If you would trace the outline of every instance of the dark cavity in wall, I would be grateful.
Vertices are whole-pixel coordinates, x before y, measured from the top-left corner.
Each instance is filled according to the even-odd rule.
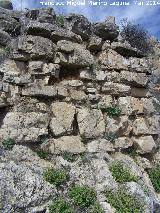
[[[0,109],[0,129],[3,123],[3,121],[5,117],[8,112],[8,108],[7,107],[1,108]]]
[[[66,79],[67,80],[74,80],[79,79],[80,73],[79,69],[75,68],[71,68],[61,67],[60,71],[59,78],[61,81]]]

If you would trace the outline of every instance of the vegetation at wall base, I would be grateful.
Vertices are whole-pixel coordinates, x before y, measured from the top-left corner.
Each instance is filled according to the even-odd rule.
[[[48,168],[44,173],[44,179],[51,184],[56,185],[54,186],[58,187],[64,184],[69,180],[69,176],[67,172],[63,169],[58,169]]]
[[[138,179],[138,177],[137,177],[130,172],[128,168],[126,168],[126,167],[122,162],[116,161],[117,162],[113,162],[110,167],[111,168],[109,168],[112,173],[112,175],[117,182],[122,183],[134,181],[135,183]]]
[[[151,181],[154,188],[157,193],[160,193],[160,163],[156,164],[149,172],[149,176]]]
[[[123,189],[119,189],[119,190],[114,192],[110,191],[106,192],[106,193],[107,202],[118,211],[115,212],[120,213],[144,213],[144,203],[137,198],[133,195],[130,194]]]

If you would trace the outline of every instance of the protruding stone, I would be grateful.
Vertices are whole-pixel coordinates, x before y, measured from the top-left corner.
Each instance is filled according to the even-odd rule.
[[[132,137],[133,143],[134,141],[135,146],[137,146],[137,152],[143,154],[149,153],[153,152],[153,151],[156,147],[156,145],[154,141],[152,136],[142,136],[140,137],[139,137],[135,138],[137,137]]]
[[[144,117],[146,118],[142,117],[138,117],[133,123],[133,134],[138,136],[139,135],[158,135],[160,131],[160,117],[157,115],[155,115],[151,117],[149,116]]]
[[[102,87],[102,92],[109,95],[111,94],[112,95],[125,95],[130,93],[131,88],[132,87],[128,86],[122,84],[110,82],[106,82]]]
[[[119,28],[115,23],[114,21],[114,23],[110,20],[112,19],[106,19],[105,22],[97,23],[93,24],[93,31],[96,35],[105,40],[112,40],[112,41],[116,39],[118,36],[119,32]]]
[[[82,153],[86,151],[86,149],[84,145],[81,141],[81,138],[78,136],[65,136],[61,137],[57,139],[51,139],[50,142],[49,140],[47,145],[46,143],[46,148],[49,153],[54,154],[63,154],[64,152],[77,154],[78,153]]]
[[[0,136],[3,138],[10,138],[15,140],[15,141],[24,143],[25,142],[34,142],[38,141],[40,136],[49,134],[48,133],[48,128],[49,118],[48,114],[39,113],[35,112],[26,113],[16,112],[10,112],[4,118],[2,127],[0,130]]]
[[[100,110],[94,109],[90,110],[86,108],[81,108],[83,109],[78,109],[78,113],[77,118],[80,134],[82,137],[87,138],[93,138],[102,137],[105,131],[105,125],[102,112]]]
[[[74,129],[74,121],[76,110],[76,109],[73,105],[65,103],[66,102],[56,102],[52,104],[52,108],[53,118],[52,116],[50,126],[52,133],[56,136],[69,135],[73,133]]]
[[[56,54],[55,63],[71,68],[77,68],[90,67],[93,65],[94,61],[93,57],[90,53],[89,51],[84,48],[80,44],[69,42],[71,41],[62,40],[57,43],[57,48],[58,52]]]

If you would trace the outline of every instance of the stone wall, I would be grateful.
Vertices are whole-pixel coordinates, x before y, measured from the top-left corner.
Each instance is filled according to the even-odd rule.
[[[98,159],[91,158],[91,168],[86,169],[76,165],[72,165],[71,174],[75,179],[75,170],[81,169],[83,180],[77,170],[77,182],[84,182],[91,186],[96,185],[96,190],[101,194],[103,187],[108,187],[112,181],[111,188],[115,188],[116,184],[111,176],[106,176],[109,172],[105,158],[114,158],[122,160],[131,165],[131,168],[137,175],[138,171],[127,153],[132,149],[138,156],[139,161],[147,162],[158,153],[160,126],[159,102],[154,95],[151,87],[154,68],[153,61],[131,46],[127,42],[122,43],[119,36],[119,29],[113,17],[107,18],[104,22],[92,24],[82,15],[71,14],[65,17],[58,16],[50,9],[35,10],[23,12],[17,12],[0,9],[0,35],[1,53],[0,76],[0,136],[1,142],[7,139],[12,139],[16,142],[15,154],[17,149],[27,146],[34,150],[38,148],[57,158],[56,164],[64,164],[57,162],[60,156],[64,153],[80,154],[84,153],[90,156],[97,155]],[[93,166],[98,177],[99,171],[103,173],[96,182],[87,179]],[[105,212],[113,212],[101,199]],[[30,208],[37,205],[31,205],[29,201],[24,208],[29,208],[24,212],[31,212]],[[48,196],[45,200],[38,201],[38,207],[48,201]],[[53,193],[53,189],[46,187],[46,193]],[[142,162],[140,173],[146,168]],[[143,183],[148,184],[143,176]],[[150,205],[145,212],[150,212]]]

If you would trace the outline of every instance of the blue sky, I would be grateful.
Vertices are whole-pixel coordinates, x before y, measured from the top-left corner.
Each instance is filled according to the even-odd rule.
[[[108,3],[108,5],[106,6],[92,6],[88,4],[88,0],[85,0],[86,2],[85,6],[58,6],[54,7],[57,13],[67,14],[71,12],[74,13],[79,13],[85,15],[90,21],[94,22],[98,21],[102,21],[108,16],[115,16],[117,24],[119,24],[120,20],[125,17],[128,17],[128,19],[133,20],[137,23],[139,23],[145,27],[149,32],[150,34],[156,36],[160,41],[160,0],[155,1],[157,0],[150,1],[150,4],[155,2],[155,6],[151,5],[145,6],[148,1],[144,0],[135,0],[137,1],[131,0],[116,0],[116,2],[129,2],[130,6],[112,6],[109,4],[114,2],[114,0],[96,0],[99,1],[104,2],[104,1]],[[39,8],[43,5],[39,2],[48,2],[52,1],[56,2],[60,1],[65,3],[66,5],[67,1],[68,0],[13,0],[12,1],[15,9],[20,10],[21,8],[21,1],[22,1],[22,7],[25,8]],[[138,7],[137,2],[143,2],[144,5],[139,6]]]

